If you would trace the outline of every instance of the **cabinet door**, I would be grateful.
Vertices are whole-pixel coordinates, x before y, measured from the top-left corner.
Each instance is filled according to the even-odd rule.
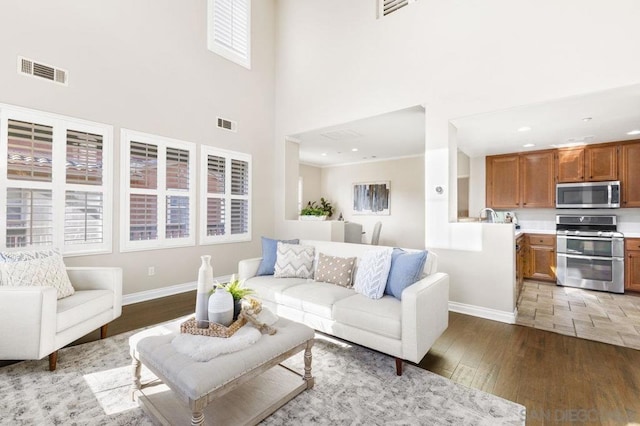
[[[555,247],[545,246],[531,246],[529,249],[530,277],[536,279],[551,281],[555,281],[556,279],[555,273],[556,261]]]
[[[625,290],[636,291],[640,291],[640,251],[629,251],[626,253],[625,266]]]
[[[625,144],[621,147],[622,155],[621,181],[622,199],[622,207],[640,207],[640,142]]]
[[[539,151],[521,155],[522,185],[522,207],[527,208],[551,208],[555,207],[555,184],[554,151]]]
[[[580,182],[584,181],[584,174],[585,152],[584,148],[576,148],[574,149],[566,149],[558,150],[557,163],[558,161],[558,182]]]
[[[515,208],[519,207],[520,198],[519,181],[519,157],[516,153],[515,155],[488,156],[486,159],[486,203],[487,207],[498,208]]]
[[[601,181],[618,180],[618,145],[614,144],[612,145],[585,148],[585,181]]]

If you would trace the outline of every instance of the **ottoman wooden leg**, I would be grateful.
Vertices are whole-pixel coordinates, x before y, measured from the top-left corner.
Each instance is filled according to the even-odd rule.
[[[141,372],[141,363],[139,360],[132,356],[132,385],[130,391],[130,398],[135,401],[135,393],[141,389],[141,384],[140,380]]]
[[[314,339],[310,339],[307,343],[304,353],[304,374],[303,378],[307,383],[307,389],[313,388],[314,384],[314,378],[311,373],[312,369],[311,365],[312,361],[312,354],[311,349],[314,343]]]
[[[193,411],[192,414],[191,422],[191,426],[199,426],[204,425],[204,413],[201,411]]]

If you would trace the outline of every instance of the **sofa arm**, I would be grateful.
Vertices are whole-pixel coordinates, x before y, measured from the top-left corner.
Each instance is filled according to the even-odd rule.
[[[402,348],[403,358],[416,363],[421,361],[435,341],[448,328],[449,275],[441,272],[432,274],[405,289],[402,293]]]
[[[1,286],[0,291],[0,359],[5,360],[39,359],[49,354],[55,350],[56,319],[57,305],[57,291],[54,287],[42,286],[25,286],[15,287]]]
[[[67,267],[66,269],[71,282],[75,290],[111,290],[114,294],[114,319],[120,316],[122,312],[122,286],[123,288],[122,268],[118,267]]]
[[[262,256],[257,258],[254,258],[241,260],[238,264],[238,280],[245,280],[256,276],[259,266],[262,260]]]

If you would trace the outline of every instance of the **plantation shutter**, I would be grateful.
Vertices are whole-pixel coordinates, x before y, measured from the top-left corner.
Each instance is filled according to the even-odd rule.
[[[70,191],[66,191],[65,202],[64,238],[65,244],[103,243],[104,235],[103,225],[104,205],[103,194],[98,192]]]
[[[67,130],[66,169],[66,183],[72,183],[98,185],[102,185],[103,161],[103,137],[99,135],[72,130]]]
[[[7,178],[12,180],[52,182],[52,161],[53,139],[53,128],[49,126],[9,119],[8,127]]]
[[[6,248],[46,245],[52,245],[53,239],[53,205],[52,190],[17,188],[7,188],[6,223],[7,230],[6,237]]]
[[[243,59],[248,59],[249,47],[249,12],[250,14],[249,0],[214,0],[213,12],[213,38],[214,42],[230,50]]]
[[[388,15],[406,6],[411,3],[417,0],[379,0],[379,12],[378,16],[383,17]]]

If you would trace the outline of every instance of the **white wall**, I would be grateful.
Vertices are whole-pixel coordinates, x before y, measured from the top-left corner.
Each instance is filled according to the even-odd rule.
[[[331,202],[333,198],[323,193],[321,186],[321,179],[322,169],[319,167],[309,165],[301,164],[299,166],[299,172],[300,176],[303,180],[303,186],[302,207],[306,206],[307,202],[311,201],[315,201],[319,203],[321,197],[324,197]],[[333,219],[337,219],[339,213],[335,209]],[[334,206],[336,205],[332,202]]]
[[[341,211],[345,220],[359,223],[363,225],[364,243],[370,243],[373,229],[376,222],[380,221],[382,225],[379,245],[421,249],[425,247],[424,234],[424,161],[423,156],[415,157],[322,168],[321,175],[321,193],[334,204],[336,218]],[[373,182],[374,181],[390,181],[390,215],[359,215],[354,213],[352,206],[352,183]]]
[[[628,53],[638,51],[640,3],[634,0],[601,1],[593,0],[571,0],[560,2],[549,0],[495,0],[488,2],[452,2],[448,0],[427,0],[416,2],[382,20],[376,20],[375,1],[346,2],[337,0],[310,2],[279,0],[277,4],[278,18],[276,72],[276,161],[282,166],[284,136],[400,109],[409,105],[424,104],[426,117],[425,193],[425,227],[427,246],[443,248],[442,270],[452,273],[452,298],[471,287],[490,290],[499,282],[503,288],[512,288],[514,276],[505,270],[496,275],[493,267],[496,254],[485,247],[473,270],[455,263],[459,249],[465,246],[482,247],[488,233],[496,233],[496,238],[508,238],[494,228],[479,230],[477,224],[450,224],[450,220],[451,178],[455,179],[455,143],[449,144],[449,119],[639,83],[640,58]],[[283,175],[276,167],[276,230],[284,228]],[[465,302],[491,309],[505,310],[504,306],[485,298]],[[441,195],[434,192],[438,186],[445,190]],[[505,240],[499,247],[508,247]]]
[[[103,2],[75,0],[11,0],[3,2],[0,17],[0,38],[2,45],[0,60],[0,102],[106,123],[114,126],[115,158],[115,212],[119,212],[119,143],[120,127],[253,154],[253,242],[247,243],[148,251],[120,254],[118,213],[114,214],[114,253],[106,255],[65,258],[68,265],[111,265],[124,267],[124,294],[159,288],[196,280],[200,254],[212,254],[215,275],[225,275],[236,271],[238,259],[260,254],[260,235],[273,234],[273,196],[274,153],[272,147],[274,128],[274,36],[275,32],[274,1],[252,1],[252,69],[248,70],[208,51],[206,47],[206,1],[148,0],[112,0]],[[42,80],[18,75],[16,69],[18,54],[69,70],[69,86],[65,87]],[[238,134],[216,129],[217,115],[238,121]],[[148,266],[155,266],[156,276],[147,276]]]

